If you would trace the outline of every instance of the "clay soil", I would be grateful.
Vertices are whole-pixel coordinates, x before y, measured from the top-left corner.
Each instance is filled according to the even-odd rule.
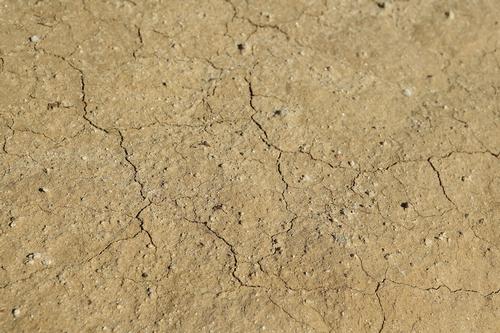
[[[236,0],[84,0],[80,1],[0,0],[0,329],[4,332],[500,332],[500,2],[496,0],[282,0],[278,1]]]

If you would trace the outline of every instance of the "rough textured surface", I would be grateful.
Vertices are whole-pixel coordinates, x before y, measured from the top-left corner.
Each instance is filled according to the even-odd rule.
[[[500,3],[496,0],[375,0],[280,0],[84,1],[0,0],[0,332],[500,332],[500,48]]]

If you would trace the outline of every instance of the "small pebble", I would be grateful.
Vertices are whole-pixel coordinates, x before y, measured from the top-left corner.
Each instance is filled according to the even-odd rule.
[[[404,96],[408,97],[412,96],[413,92],[412,89],[408,88],[404,88],[402,92]]]
[[[35,260],[36,260],[41,258],[41,254],[37,252],[33,253],[29,253],[26,257],[25,263],[28,264],[33,264]]]
[[[34,259],[39,259],[41,258],[41,254],[37,252],[33,253],[31,253],[27,256]]]
[[[16,318],[20,316],[21,312],[22,311],[18,308],[14,308],[12,311],[12,314],[14,318]]]
[[[37,43],[42,39],[38,36],[36,35],[32,35],[34,36],[29,37],[29,41],[33,43]]]

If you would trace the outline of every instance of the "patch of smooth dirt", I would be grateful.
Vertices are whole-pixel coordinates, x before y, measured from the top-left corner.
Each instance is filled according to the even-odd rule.
[[[457,0],[290,0],[270,1],[244,0],[102,1],[0,0],[0,313],[0,332],[500,332],[500,5],[496,0],[461,1]]]

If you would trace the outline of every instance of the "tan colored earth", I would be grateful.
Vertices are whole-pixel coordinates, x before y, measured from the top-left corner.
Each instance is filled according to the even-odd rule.
[[[0,332],[500,332],[500,2],[496,0],[282,0],[278,1],[236,0],[81,0],[0,0]]]

